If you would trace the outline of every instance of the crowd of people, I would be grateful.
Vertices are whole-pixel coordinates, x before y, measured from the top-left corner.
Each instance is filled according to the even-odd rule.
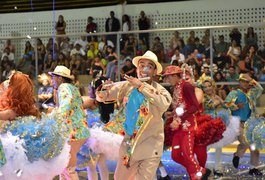
[[[117,69],[118,62],[123,68],[127,59],[132,58],[137,55],[143,55],[149,49],[155,53],[161,63],[168,63],[181,66],[182,62],[193,66],[195,78],[198,78],[202,73],[203,69],[203,65],[210,65],[210,51],[213,51],[213,66],[214,76],[222,74],[222,81],[233,81],[238,78],[234,76],[232,71],[236,70],[236,74],[250,72],[252,77],[259,81],[264,81],[265,48],[258,44],[258,36],[253,27],[248,27],[245,32],[240,32],[238,28],[233,28],[229,34],[223,34],[217,35],[217,39],[213,38],[213,49],[210,48],[210,30],[206,29],[204,33],[201,37],[196,35],[196,31],[190,31],[188,37],[183,37],[179,31],[175,31],[169,42],[163,41],[162,37],[157,36],[151,41],[149,33],[130,34],[130,31],[137,28],[132,26],[129,15],[125,14],[122,17],[122,21],[115,17],[115,13],[111,10],[110,17],[106,19],[105,26],[105,32],[115,32],[119,31],[128,32],[128,34],[122,34],[120,41],[120,49],[117,49],[117,39],[116,35],[96,36],[82,36],[73,43],[67,35],[67,24],[62,14],[59,16],[55,27],[57,35],[65,35],[65,36],[54,38],[50,38],[45,45],[42,39],[37,38],[37,51],[36,53],[30,40],[25,43],[25,49],[23,55],[15,55],[16,51],[15,45],[9,40],[6,41],[1,53],[1,82],[6,78],[12,69],[18,69],[23,72],[32,76],[35,70],[35,54],[37,53],[38,60],[38,73],[53,71],[57,65],[63,65],[79,74],[92,74],[94,69],[101,69],[105,75],[115,81],[118,80],[118,74],[120,73]],[[141,11],[138,21],[138,30],[146,30],[150,29],[150,19],[146,16],[144,11]],[[87,20],[87,25],[84,30],[90,34],[98,32],[98,26],[93,17],[89,16]],[[117,51],[122,55],[117,57]],[[96,59],[101,59],[99,64]],[[166,48],[164,44],[170,44]],[[15,56],[20,58],[15,60]]]
[[[101,173],[103,179],[108,178],[108,171],[104,164],[107,155],[92,148],[90,140],[94,138],[97,143],[107,143],[98,137],[112,126],[118,124],[112,134],[118,134],[122,141],[117,141],[119,149],[116,171],[114,175],[115,179],[154,179],[158,168],[161,172],[161,179],[169,179],[161,160],[164,148],[171,147],[173,160],[186,168],[191,180],[206,179],[211,175],[211,170],[207,168],[207,147],[213,147],[217,149],[216,166],[212,173],[219,176],[223,175],[220,159],[221,148],[231,143],[238,138],[239,144],[231,162],[235,168],[238,168],[240,160],[251,143],[256,143],[261,139],[247,136],[249,129],[253,130],[261,136],[265,133],[259,121],[250,127],[249,122],[257,119],[256,103],[264,88],[257,82],[265,80],[264,72],[265,50],[258,47],[257,35],[251,26],[244,35],[244,47],[241,41],[242,36],[238,29],[234,28],[229,35],[230,42],[224,42],[224,35],[218,36],[218,42],[213,42],[213,49],[210,49],[210,34],[209,29],[205,30],[205,35],[200,38],[196,36],[194,31],[190,31],[190,35],[185,44],[184,39],[178,31],[174,32],[174,36],[170,41],[170,46],[165,48],[160,38],[155,36],[153,44],[149,39],[149,33],[140,33],[138,38],[129,32],[132,28],[128,14],[122,17],[122,26],[112,10],[105,24],[105,32],[126,31],[120,42],[120,49],[117,49],[117,40],[115,35],[102,36],[99,42],[97,36],[83,36],[72,44],[68,37],[50,38],[46,46],[42,43],[42,39],[37,39],[37,51],[36,53],[30,41],[26,41],[24,55],[16,65],[14,57],[15,46],[7,39],[1,59],[1,82],[0,115],[4,129],[1,137],[3,144],[0,148],[1,166],[0,171],[9,178],[6,167],[14,158],[8,153],[12,150],[12,146],[7,146],[5,135],[9,130],[14,136],[26,132],[29,136],[19,136],[26,144],[25,149],[31,153],[19,154],[30,165],[45,167],[54,162],[61,163],[58,171],[53,171],[52,175],[63,169],[60,173],[62,179],[78,179],[76,168],[81,160],[88,168],[88,178],[93,180],[97,175],[93,162],[96,156],[100,156],[99,161],[102,166]],[[84,108],[99,109],[98,113],[103,127],[99,133],[92,133],[94,128],[88,129],[89,119]],[[253,176],[261,176],[262,172],[257,168],[259,164],[259,150],[265,147],[264,143],[260,142],[256,149],[251,148],[251,168],[248,173]],[[30,135],[42,132],[44,138],[49,137],[51,141],[60,141],[59,146],[48,145],[43,154],[36,156],[41,140]],[[40,88],[35,98],[31,78],[35,70],[35,52],[38,56],[38,65]],[[88,74],[93,77],[89,87],[90,92],[85,92],[83,88],[79,86],[78,74]],[[142,10],[138,22],[140,31],[150,29],[150,21]],[[67,24],[61,14],[56,25],[57,35],[66,35]],[[97,33],[97,26],[90,15],[86,29],[87,33]],[[26,179],[30,177],[30,169],[16,167],[17,175],[21,175]],[[239,82],[239,86],[216,85],[215,82]],[[47,128],[50,123],[54,125],[60,124],[54,133],[48,133],[54,129]],[[47,164],[33,164],[38,159],[48,159]],[[119,120],[110,117],[118,109]],[[70,156],[62,164],[59,157],[65,157],[68,153]],[[58,153],[53,156],[45,154],[50,152],[50,148]],[[213,63],[210,62],[210,51],[213,51]],[[46,117],[40,111],[53,115]],[[42,119],[50,119],[45,123],[41,123]],[[37,171],[34,176],[38,177],[41,173]],[[119,75],[123,81],[117,83]],[[23,124],[29,117],[30,123]],[[166,67],[163,71],[163,62]],[[121,52],[119,58],[117,51]],[[120,71],[117,65],[121,65]],[[24,130],[28,126],[32,128]]]
[[[98,177],[95,162],[99,163],[101,179],[108,179],[108,169],[106,165],[106,159],[116,157],[117,163],[114,179],[156,179],[156,172],[159,168],[161,175],[160,179],[171,179],[160,161],[165,148],[171,147],[172,160],[185,167],[191,180],[206,179],[211,175],[211,170],[207,166],[207,147],[221,148],[238,139],[240,143],[231,161],[235,168],[239,167],[240,160],[248,147],[251,151],[251,168],[248,173],[252,176],[262,176],[262,172],[258,169],[259,163],[259,150],[265,147],[259,137],[264,134],[262,122],[258,120],[255,124],[244,126],[257,118],[256,103],[263,90],[262,86],[247,73],[241,73],[238,78],[239,87],[231,90],[224,100],[217,95],[218,91],[214,81],[206,72],[196,82],[192,67],[185,63],[181,67],[174,65],[167,66],[164,70],[155,53],[149,50],[142,55],[133,57],[132,63],[136,68],[136,77],[124,74],[122,82],[115,82],[108,79],[100,79],[105,76],[99,72],[94,75],[96,87],[89,97],[81,97],[79,88],[74,83],[75,76],[71,74],[71,70],[63,65],[57,65],[55,69],[47,74],[42,74],[39,79],[43,86],[39,92],[38,98],[41,101],[37,105],[33,89],[33,84],[28,75],[15,71],[1,84],[0,115],[2,122],[1,138],[2,142],[1,151],[1,173],[6,178],[20,177],[24,179],[35,177],[39,179],[43,179],[60,174],[61,179],[78,179],[77,167],[87,166],[88,179],[92,180]],[[95,110],[104,104],[111,104],[112,112],[108,111],[108,117],[98,121],[100,128],[91,125],[92,114],[86,116],[86,109]],[[214,176],[223,176],[220,158],[216,157],[217,168],[213,170]],[[246,134],[255,132],[258,136],[249,138]],[[21,159],[20,163],[15,166],[10,166],[17,159]],[[100,116],[106,116],[102,110],[94,113]],[[7,141],[17,136],[20,138],[13,141]],[[48,166],[51,172],[45,175]],[[15,156],[11,153],[19,151]],[[251,147],[257,143],[256,148]],[[113,154],[109,157],[110,150]],[[22,167],[23,163],[28,165]]]

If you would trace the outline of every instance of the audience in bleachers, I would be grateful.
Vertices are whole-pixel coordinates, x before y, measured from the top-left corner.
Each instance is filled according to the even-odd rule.
[[[129,59],[137,55],[142,55],[150,48],[158,57],[160,62],[181,66],[185,62],[193,67],[195,79],[199,79],[205,72],[208,76],[211,68],[213,71],[213,76],[216,82],[237,82],[239,73],[246,72],[258,80],[265,81],[265,44],[259,48],[257,34],[253,27],[249,27],[242,33],[237,28],[233,28],[229,34],[220,34],[222,35],[213,34],[213,38],[217,35],[218,41],[213,40],[213,67],[210,67],[210,54],[211,50],[210,41],[210,29],[205,29],[203,36],[197,36],[196,31],[191,29],[188,37],[183,37],[179,31],[174,31],[173,36],[168,43],[162,40],[160,36],[156,36],[153,43],[149,44],[149,33],[132,34],[128,31],[138,28],[133,27],[129,15],[124,14],[122,18],[122,23],[120,27],[120,21],[115,17],[115,13],[111,11],[110,16],[105,23],[105,28],[106,32],[112,32],[121,30],[129,34],[122,34],[120,42],[120,51],[121,55],[119,58],[116,53],[118,51],[116,37],[112,35],[101,36],[98,41],[98,36],[82,36],[72,44],[68,36],[57,38],[55,43],[54,38],[50,38],[45,46],[40,38],[37,39],[38,73],[52,71],[58,65],[63,65],[70,68],[76,75],[81,74],[88,74],[92,75],[96,71],[101,70],[103,76],[110,78],[117,82],[119,73],[121,74],[121,80],[123,75],[134,69],[131,65]],[[34,75],[35,67],[35,53],[30,41],[26,41],[24,53],[18,64],[14,57],[15,47],[8,38],[1,52],[1,82],[5,79],[8,74],[9,70],[15,68],[30,75]],[[146,16],[144,11],[141,11],[138,21],[138,26],[139,30],[145,30],[150,29],[150,19]],[[60,15],[56,24],[56,28],[57,34],[65,34],[66,24],[64,17]],[[87,20],[86,33],[93,33],[97,32],[98,25],[93,21],[93,17],[89,16]],[[226,86],[222,85],[217,87],[218,95],[224,99],[232,86]],[[120,70],[118,70],[118,61],[120,64]],[[225,39],[230,39],[230,42],[226,42]],[[245,35],[242,42],[242,34]],[[164,44],[170,45],[164,48]],[[183,42],[185,38],[187,43]]]

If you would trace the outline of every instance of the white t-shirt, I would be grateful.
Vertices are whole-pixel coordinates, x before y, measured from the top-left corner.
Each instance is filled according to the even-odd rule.
[[[180,53],[179,55],[179,59],[178,62],[182,62],[182,64],[185,60],[185,56],[184,55]],[[174,54],[171,59],[170,65],[171,64],[172,64],[174,60],[178,59],[176,58],[176,54]]]

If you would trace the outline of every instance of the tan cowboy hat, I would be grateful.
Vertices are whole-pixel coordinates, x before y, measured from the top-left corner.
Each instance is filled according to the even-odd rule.
[[[74,80],[74,76],[72,75],[71,74],[70,68],[69,70],[67,67],[59,65],[58,67],[57,65],[53,72],[49,72],[50,75],[56,75],[64,77],[69,79]]]
[[[239,80],[238,78],[239,81],[242,80],[250,82],[252,79],[247,73],[241,73],[239,76]]]
[[[157,74],[160,74],[162,71],[162,66],[158,61],[158,59],[156,55],[151,51],[147,51],[143,56],[138,56],[134,57],[132,62],[137,68],[138,66],[138,64],[139,60],[143,59],[147,59],[153,62],[154,63],[155,63],[157,71]]]

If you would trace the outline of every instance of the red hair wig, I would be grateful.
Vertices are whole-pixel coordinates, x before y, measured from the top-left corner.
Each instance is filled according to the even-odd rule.
[[[26,116],[31,115],[39,117],[40,114],[38,109],[35,104],[34,93],[33,84],[30,78],[26,75],[21,73],[15,72],[12,76],[9,81],[9,84],[7,88],[2,94],[0,98],[0,111],[11,109],[18,115],[16,116]]]

